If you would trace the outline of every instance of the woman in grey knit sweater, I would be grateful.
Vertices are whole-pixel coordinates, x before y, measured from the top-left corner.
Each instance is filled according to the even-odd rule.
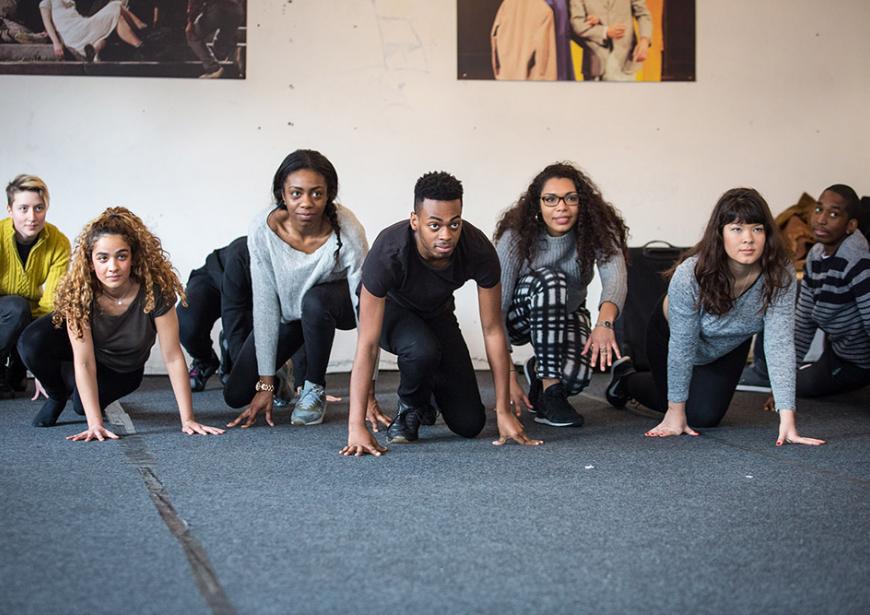
[[[584,418],[576,412],[566,398],[585,389],[597,362],[603,372],[619,354],[612,324],[621,309],[626,295],[626,271],[625,252],[627,229],[618,212],[602,198],[599,190],[584,173],[571,164],[557,163],[548,166],[536,176],[516,204],[505,212],[498,224],[495,236],[501,267],[502,310],[509,339],[516,344],[532,343],[535,355],[525,364],[530,393],[524,400],[530,410],[536,413],[535,422],[562,427],[580,427]],[[588,285],[593,276],[593,265],[597,265],[602,283],[598,320],[590,329],[590,317],[585,305]],[[512,398],[524,397],[515,373],[511,373]]]
[[[260,411],[264,411],[267,423],[271,426],[275,373],[305,341],[307,359],[305,381],[290,420],[295,425],[310,425],[322,422],[326,407],[325,374],[336,329],[348,330],[356,327],[357,296],[355,291],[360,281],[362,263],[368,251],[364,228],[351,211],[335,202],[338,189],[337,173],[329,160],[316,150],[297,150],[287,156],[276,171],[273,182],[275,204],[255,216],[248,234],[253,301],[254,331],[244,343],[224,391],[225,403],[235,408],[250,404],[229,426],[251,426]]]
[[[817,445],[825,441],[799,436],[795,421],[794,319],[796,279],[789,255],[763,197],[753,189],[737,188],[727,191],[717,202],[702,238],[673,270],[667,295],[658,303],[647,329],[647,350],[651,372],[636,373],[627,357],[614,364],[612,381],[606,392],[609,401],[620,408],[631,398],[655,411],[665,413],[662,422],[645,434],[653,438],[699,433],[692,427],[715,427],[728,409],[746,360],[752,336],[763,330],[774,396],[780,419],[777,447],[785,443]]]

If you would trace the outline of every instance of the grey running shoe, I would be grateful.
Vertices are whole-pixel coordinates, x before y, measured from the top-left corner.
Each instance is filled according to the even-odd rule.
[[[327,404],[324,387],[310,382],[306,380],[291,415],[291,424],[299,426],[321,424],[323,421]]]

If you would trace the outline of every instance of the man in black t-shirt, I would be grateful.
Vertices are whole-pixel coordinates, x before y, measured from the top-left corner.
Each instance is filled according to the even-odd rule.
[[[500,308],[500,268],[496,250],[481,231],[461,219],[463,186],[455,177],[441,171],[423,175],[415,185],[414,208],[409,221],[401,221],[380,232],[363,264],[357,349],[351,379],[348,445],[340,451],[345,455],[381,454],[384,450],[364,425],[368,419],[377,431],[377,422],[388,422],[380,413],[366,412],[366,402],[379,346],[398,356],[400,375],[398,411],[387,429],[388,443],[416,442],[420,425],[433,425],[436,415],[432,398],[452,431],[472,439],[484,428],[485,414],[469,353],[455,316],[453,292],[470,279],[477,283],[481,323],[496,394],[496,410],[500,437],[494,444],[504,444],[509,439],[528,446],[541,443],[527,437],[518,419],[520,400],[511,401],[508,375],[511,368]]]

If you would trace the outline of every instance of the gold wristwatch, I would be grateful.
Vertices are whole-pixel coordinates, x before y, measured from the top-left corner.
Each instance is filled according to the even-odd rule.
[[[269,384],[262,381],[258,380],[255,386],[255,391],[259,392],[264,391],[275,394],[274,393],[277,387],[273,384]]]

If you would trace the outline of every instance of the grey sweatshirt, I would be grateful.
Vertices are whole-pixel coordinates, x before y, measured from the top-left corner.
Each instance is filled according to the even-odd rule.
[[[542,267],[548,267],[562,272],[566,275],[568,287],[568,311],[573,312],[586,303],[588,285],[592,279],[583,279],[581,268],[577,256],[577,239],[574,230],[559,237],[553,237],[545,233],[541,233],[539,247],[531,266],[525,259],[520,250],[519,242],[510,229],[501,236],[496,244],[496,248],[502,268],[501,277],[502,313],[504,318],[507,315],[518,279],[533,270]],[[601,277],[602,291],[598,306],[605,302],[613,302],[621,312],[625,300],[627,288],[627,272],[625,260],[620,253],[608,259],[596,263]]]
[[[762,276],[737,300],[729,312],[720,316],[709,314],[701,308],[699,287],[694,270],[698,257],[690,257],[678,266],[670,282],[668,293],[668,316],[670,332],[668,359],[668,400],[672,402],[685,402],[688,397],[693,367],[709,363],[727,354],[758,332],[764,330],[764,346],[773,394],[777,410],[795,410],[794,321],[796,284],[792,270],[790,284],[775,299],[766,311],[762,311],[764,285]]]
[[[357,287],[360,282],[362,264],[368,251],[365,230],[351,211],[339,204],[337,208],[342,244],[336,261],[335,251],[338,245],[336,236],[333,232],[325,243],[312,254],[306,254],[291,247],[269,228],[266,220],[275,207],[270,207],[258,213],[252,222],[248,235],[253,296],[253,311],[258,373],[262,375],[274,375],[279,324],[301,319],[303,295],[314,285],[343,279],[347,280],[354,308],[358,311]]]

